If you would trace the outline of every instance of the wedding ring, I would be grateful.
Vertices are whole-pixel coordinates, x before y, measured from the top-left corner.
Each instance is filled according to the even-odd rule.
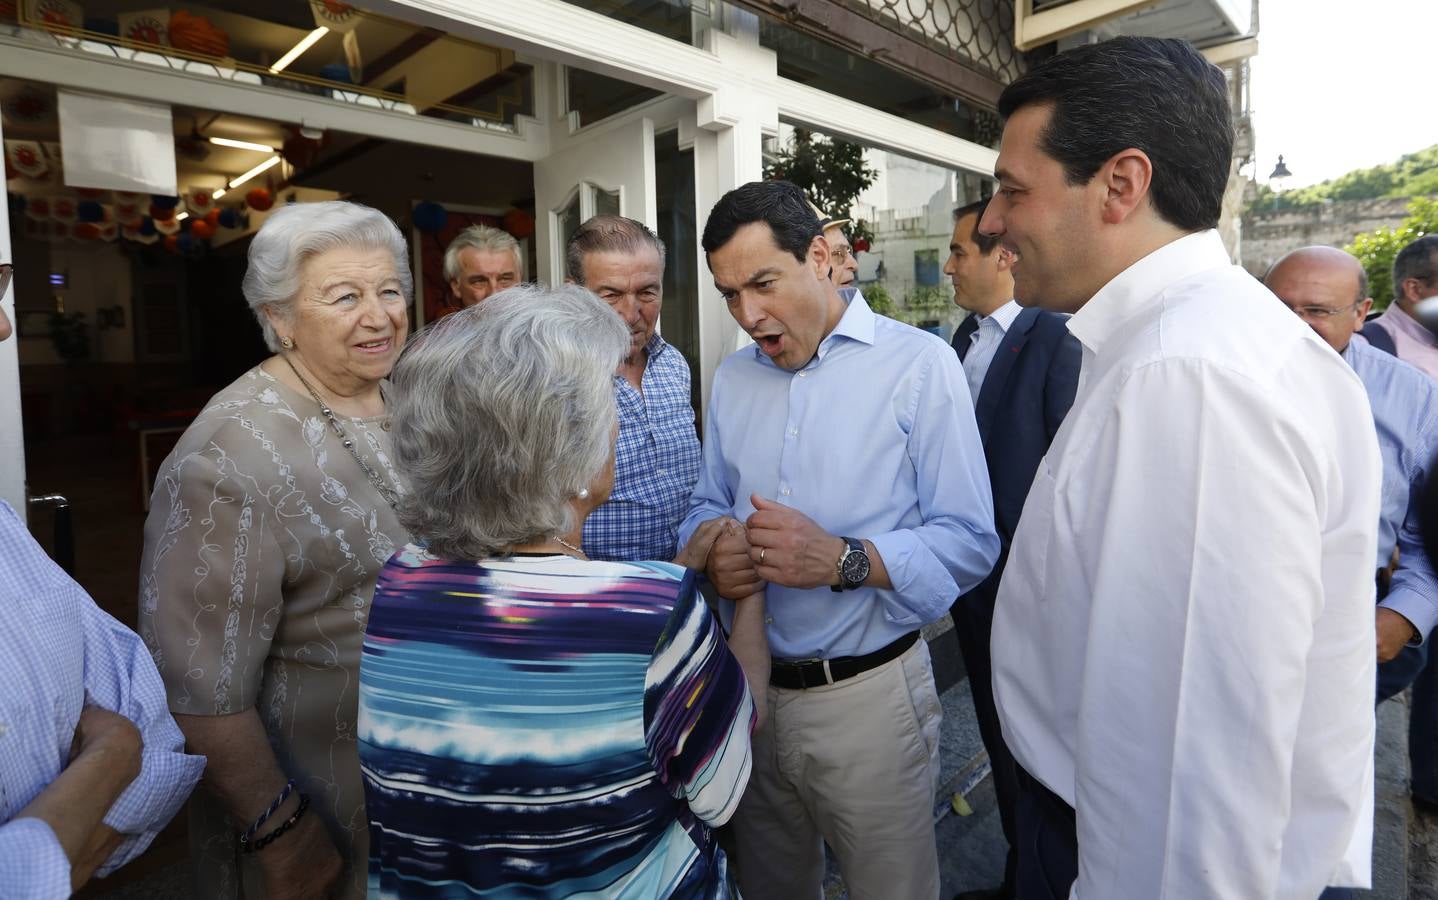
[[[764,564],[764,560],[765,556],[766,548],[761,548],[759,559],[758,561],[760,565]]]

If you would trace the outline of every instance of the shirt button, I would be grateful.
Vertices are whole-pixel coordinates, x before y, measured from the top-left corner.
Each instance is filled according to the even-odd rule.
[[[788,496],[791,492],[789,488],[784,487],[781,492],[784,496]]]
[[[806,377],[807,372],[801,372],[797,375],[801,378]]]
[[[796,427],[790,429],[790,436],[797,436],[800,430]]]

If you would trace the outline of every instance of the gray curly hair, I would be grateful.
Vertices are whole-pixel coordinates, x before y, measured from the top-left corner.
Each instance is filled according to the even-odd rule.
[[[583,287],[520,285],[441,319],[410,342],[393,371],[389,405],[393,426],[393,450],[399,469],[406,472],[409,490],[399,509],[400,522],[436,557],[476,561],[513,547],[568,533],[573,524],[569,503],[612,459],[617,418],[612,378],[629,345],[628,328],[609,306]]]

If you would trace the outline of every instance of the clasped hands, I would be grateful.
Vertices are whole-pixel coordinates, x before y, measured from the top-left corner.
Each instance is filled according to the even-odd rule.
[[[722,597],[733,600],[743,599],[763,589],[767,582],[802,590],[837,583],[837,563],[846,548],[843,539],[830,534],[802,512],[754,494],[750,500],[756,511],[743,523],[725,515],[702,523],[676,562],[703,569]]]

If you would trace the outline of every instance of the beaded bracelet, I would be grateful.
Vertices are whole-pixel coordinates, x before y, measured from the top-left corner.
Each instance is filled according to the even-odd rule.
[[[257,839],[253,839],[242,836],[240,841],[242,853],[254,853],[260,851],[290,830],[302,817],[309,807],[310,797],[301,791],[299,805],[291,817],[271,832]]]
[[[244,843],[252,839],[262,825],[274,814],[290,795],[295,787],[294,779],[289,779],[284,787],[268,808],[241,836],[241,842]]]

